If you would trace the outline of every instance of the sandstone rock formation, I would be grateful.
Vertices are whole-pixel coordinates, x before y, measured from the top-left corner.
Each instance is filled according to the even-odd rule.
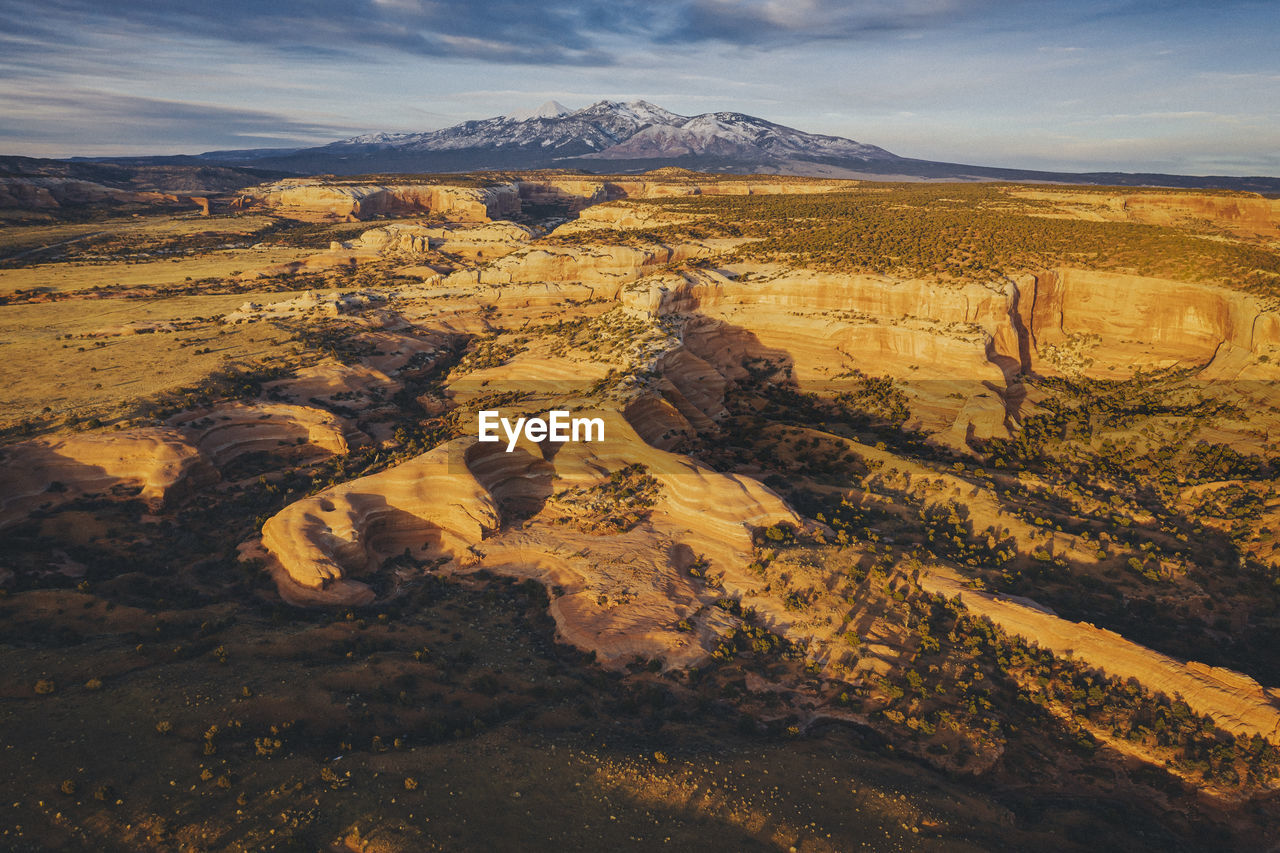
[[[443,561],[442,571],[488,570],[537,579],[557,590],[552,608],[561,636],[610,666],[620,666],[636,658],[664,658],[669,666],[693,663],[708,652],[697,637],[683,635],[676,623],[709,602],[690,581],[686,570],[696,561],[719,576],[726,591],[743,590],[754,581],[741,567],[751,560],[753,528],[784,522],[799,525],[802,521],[771,492],[748,478],[719,474],[645,443],[621,414],[606,411],[604,442],[537,446],[524,440],[509,454],[502,445],[459,439],[386,472],[336,486],[287,507],[264,525],[262,539],[283,596],[293,601],[363,603],[373,599],[373,591],[355,577],[375,571],[391,557],[406,554],[418,562]],[[624,530],[587,528],[553,493],[586,493],[634,464],[654,479],[658,497],[643,522]]]
[[[1061,351],[1070,341],[1082,341],[1085,346],[1074,354],[1060,353],[1058,358],[1037,360],[1033,368],[1039,372],[1054,373],[1066,368],[1094,376],[1128,375],[1134,368],[1205,367],[1234,350],[1257,354],[1280,345],[1280,314],[1260,298],[1215,286],[1074,269],[1061,269],[1026,277],[1019,284],[1021,292],[1020,309],[1037,353],[1045,355],[1050,347]]]
[[[161,509],[167,502],[217,478],[217,474],[180,431],[166,428],[148,428],[109,433],[91,432],[54,439],[39,439],[0,450],[0,529],[23,520],[35,509],[54,507],[88,494],[106,493],[127,497],[137,496],[155,510]]]
[[[301,319],[311,317],[335,317],[387,301],[385,293],[352,291],[344,293],[335,291],[325,294],[308,291],[299,296],[262,305],[250,301],[244,303],[235,310],[225,315],[224,322],[233,324],[275,318]]]
[[[315,399],[333,406],[359,410],[383,401],[401,389],[401,384],[380,371],[363,365],[350,366],[335,362],[327,362],[296,371],[294,378],[273,381],[264,386],[264,392],[271,398],[294,402],[306,402]]]
[[[434,226],[393,224],[365,231],[358,239],[335,245],[331,250],[337,252],[348,249],[378,253],[380,256],[392,253],[424,254],[434,250],[460,256],[472,261],[492,260],[510,253],[534,237],[531,229],[511,222],[492,222],[477,226]]]
[[[169,422],[183,430],[202,455],[220,469],[235,458],[251,452],[285,453],[290,455],[300,449],[324,455],[343,455],[349,450],[344,426],[338,418],[326,410],[313,407],[266,403],[247,404],[235,402],[221,405],[204,412],[190,412],[176,417]]]
[[[1137,222],[1147,224],[1173,226],[1210,223],[1214,226],[1239,235],[1271,237],[1280,236],[1280,201],[1251,194],[1216,195],[1203,193],[1173,192],[1111,192],[1020,188],[1012,191],[1016,197],[1054,202],[1061,214],[1086,219]]]
[[[1274,743],[1280,743],[1280,691],[1262,688],[1254,679],[1223,668],[1211,667],[1195,661],[1183,663],[1132,642],[1114,632],[1085,623],[1074,623],[1018,601],[970,589],[944,573],[930,572],[922,575],[921,584],[926,590],[950,597],[959,596],[969,610],[989,618],[1004,630],[1061,655],[1070,655],[1121,679],[1136,678],[1152,691],[1184,700],[1194,712],[1211,715],[1219,728],[1248,737],[1256,732]]]
[[[318,215],[358,220],[385,213],[405,214],[430,213],[445,219],[464,222],[482,222],[518,211],[519,197],[515,185],[503,185],[485,188],[414,184],[371,185],[322,183],[308,178],[290,179],[244,191],[230,205],[237,210],[260,208],[279,211],[287,215]]]
[[[387,471],[335,486],[290,505],[267,521],[262,530],[262,543],[273,559],[271,566],[284,599],[300,603],[367,603],[375,597],[371,588],[355,577],[377,570],[386,559],[399,555],[417,561],[469,559],[467,549],[498,526],[497,508],[488,492],[466,471],[456,443],[440,447]]]
[[[90,181],[59,177],[0,176],[0,209],[8,208],[45,211],[58,209],[64,206],[80,206],[105,203],[135,203],[180,206],[193,206],[208,216],[210,203],[207,197],[143,190],[122,189]]]
[[[449,276],[445,283],[452,285],[577,281],[597,285],[632,281],[663,265],[707,254],[706,248],[691,244],[681,244],[676,246],[654,245],[644,247],[614,246],[531,248],[521,249],[479,269],[460,271]]]
[[[519,180],[487,187],[460,186],[444,184],[369,184],[322,182],[309,178],[293,178],[243,191],[230,203],[233,210],[257,208],[277,210],[287,215],[336,217],[358,220],[381,214],[411,215],[424,212],[455,222],[483,222],[520,213],[522,204],[557,206],[570,215],[597,203],[624,198],[642,199],[678,196],[776,194],[825,192],[841,187],[840,182],[826,181],[771,183],[767,182],[687,180],[657,175],[647,180],[595,180],[549,176],[544,178]]]
[[[372,264],[380,274],[406,262],[419,265],[421,282],[349,292],[307,293],[265,305],[250,300],[221,319],[230,325],[323,319],[323,342],[343,351],[264,386],[262,397],[177,416],[166,429],[31,442],[7,450],[0,526],[83,493],[136,490],[155,507],[248,453],[280,454],[302,463],[366,446],[350,470],[378,470],[291,503],[268,520],[243,554],[265,560],[284,600],[298,604],[353,605],[386,600],[424,573],[492,572],[545,584],[560,637],[615,669],[643,659],[666,667],[697,666],[745,619],[795,645],[814,672],[834,680],[885,676],[907,644],[892,625],[859,622],[857,590],[814,554],[878,564],[897,581],[915,544],[879,537],[869,519],[918,532],[925,513],[953,503],[965,513],[948,538],[1056,566],[1109,572],[1122,546],[1093,539],[1115,507],[1091,507],[1080,525],[1059,524],[1047,474],[973,471],[984,440],[1016,438],[1049,383],[1023,382],[1029,377],[1125,378],[1139,369],[1182,368],[1197,379],[1280,379],[1280,316],[1270,301],[1220,287],[1057,266],[981,283],[826,272],[742,259],[728,251],[747,238],[661,242],[651,235],[616,235],[594,242],[592,232],[639,230],[681,221],[639,201],[667,196],[828,191],[837,184],[695,180],[672,174],[627,180],[548,176],[485,188],[285,181],[245,193],[237,204],[302,217],[364,218],[382,213],[423,215],[423,221],[385,223],[301,261],[243,274],[238,279]],[[1232,732],[1280,737],[1276,696],[1245,676],[1173,659],[1096,628],[1060,620],[1027,601],[981,594],[939,569],[921,576],[924,589],[962,597],[968,608],[1045,647],[1182,698]],[[836,425],[752,418],[780,389],[826,403],[870,378],[888,379],[912,449],[890,449],[875,439],[901,422],[863,426],[856,411]],[[1265,235],[1271,213],[1250,199],[1222,199],[1180,207],[1162,194],[1128,194],[1094,203],[1076,194],[1034,189],[1061,206],[1044,215],[1112,217],[1134,221],[1222,215],[1241,233]],[[477,442],[474,411],[496,400],[510,417],[561,407],[603,418],[604,442]],[[1274,454],[1270,418],[1247,428],[1227,412],[1195,434],[1262,457]],[[866,550],[792,510],[779,493],[801,506],[831,498],[865,519]],[[1241,556],[1274,560],[1280,503],[1260,486],[1258,514],[1269,527],[1240,546]],[[540,242],[541,230],[493,220],[523,206],[555,208],[580,217]],[[810,531],[805,557],[774,554],[762,528],[786,540],[792,527]],[[1034,492],[1053,520],[1022,512],[1017,500]],[[118,325],[102,332],[178,331],[180,324]],[[868,649],[855,671],[845,655],[851,633]],[[1248,408],[1269,411],[1275,394],[1264,384]],[[454,428],[464,436],[403,461]],[[1149,537],[1179,541],[1171,521]],[[742,442],[717,458],[716,436]],[[1197,530],[1229,532],[1233,518]],[[813,607],[786,596],[812,593]]]

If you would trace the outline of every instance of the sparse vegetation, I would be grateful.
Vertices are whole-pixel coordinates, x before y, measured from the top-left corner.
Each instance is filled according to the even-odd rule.
[[[748,297],[785,267],[907,275],[1003,297],[1006,275],[1064,264],[1222,283],[1269,295],[1279,273],[1274,245],[1220,229],[1054,218],[1064,202],[997,185],[859,185],[835,193],[628,199],[618,205],[656,205],[685,223],[538,237],[535,246],[673,245],[704,239],[708,256],[674,263],[643,280],[482,287],[405,278],[403,257],[253,279],[251,253],[286,253],[352,238],[369,223],[304,222],[256,213],[208,219],[208,235],[179,220],[63,224],[70,239],[106,226],[113,232],[28,258],[67,278],[12,287],[0,307],[42,332],[26,371],[57,370],[60,385],[6,413],[0,464],[41,442],[142,430],[188,452],[195,475],[161,497],[135,478],[82,471],[64,457],[1,523],[0,656],[16,674],[0,754],[13,803],[0,844],[24,850],[109,841],[137,849],[420,849],[499,845],[571,802],[582,822],[544,827],[562,847],[676,846],[996,846],[990,814],[1017,825],[1023,847],[1061,845],[1063,825],[1138,846],[1257,846],[1280,776],[1277,743],[1235,732],[1234,720],[1014,635],[926,586],[942,577],[960,591],[1110,629],[1171,658],[1233,668],[1269,687],[1280,684],[1280,576],[1272,390],[1203,384],[1185,365],[1102,381],[1108,344],[1099,333],[1071,333],[985,380],[924,389],[910,377],[925,359],[892,371],[845,343],[861,329],[895,325],[990,354],[992,331],[969,316],[954,322],[838,310],[813,312],[823,331],[791,347],[806,318],[784,298],[766,308],[789,322],[755,330]],[[388,472],[463,435],[479,408],[534,407],[576,382],[593,405],[614,407],[652,447],[615,441],[597,456],[542,444],[531,452],[443,460],[457,480],[405,477],[391,488],[329,489]],[[304,498],[311,546],[369,592],[336,605],[294,606],[277,551],[257,549],[266,522]],[[262,315],[274,291],[367,288],[376,298],[286,320]],[[306,412],[290,429],[260,431],[224,416],[229,403]],[[1206,842],[1203,791],[1234,803],[1230,826]],[[654,285],[696,293],[669,313],[646,300]],[[545,363],[572,377],[525,387],[509,378]],[[176,260],[172,274],[142,285],[122,270]],[[135,308],[147,321],[112,329],[98,314]],[[866,793],[915,790],[924,806]],[[475,174],[462,183],[488,187],[513,175]],[[995,426],[968,421],[983,396]],[[217,255],[216,276],[185,266]],[[426,512],[435,491],[448,492],[446,510]],[[568,216],[558,202],[529,216]],[[1259,343],[1249,369],[1271,364]]]

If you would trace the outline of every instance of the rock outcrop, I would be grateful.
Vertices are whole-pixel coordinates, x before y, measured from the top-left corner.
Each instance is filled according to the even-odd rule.
[[[921,586],[928,591],[951,597],[959,596],[968,610],[988,618],[1003,629],[1058,655],[1069,655],[1120,679],[1135,678],[1154,693],[1162,693],[1171,698],[1181,697],[1195,713],[1211,715],[1219,728],[1246,737],[1256,733],[1280,745],[1280,691],[1263,689],[1254,679],[1233,671],[1196,662],[1181,662],[1125,639],[1120,634],[1085,623],[1073,623],[1019,601],[970,589],[942,572],[922,573]]]
[[[497,506],[490,495],[467,470],[460,456],[461,447],[456,441],[383,472],[338,485],[290,505],[267,521],[262,530],[262,543],[272,559],[271,567],[283,598],[298,603],[366,603],[374,599],[374,591],[357,577],[376,571],[391,556],[402,556],[417,563],[443,559],[467,559],[467,549],[498,526]]]
[[[333,244],[331,251],[340,253],[344,248],[380,254],[426,254],[434,250],[460,256],[471,261],[492,260],[510,253],[533,238],[532,229],[510,222],[492,222],[476,226],[428,226],[397,223],[368,230],[355,240]]]
[[[109,494],[123,498],[138,497],[156,512],[176,497],[217,479],[217,473],[180,430],[166,428],[148,428],[114,432],[91,432],[54,439],[39,439],[0,450],[0,529],[23,520],[34,510],[51,508],[89,494]]]
[[[399,391],[402,385],[381,371],[364,365],[351,366],[331,361],[298,370],[292,378],[274,381],[265,385],[264,390],[268,397],[287,402],[305,402],[317,400],[330,406],[358,410],[380,402]]]
[[[587,282],[593,284],[608,282],[618,283],[632,281],[664,265],[707,254],[706,248],[692,244],[680,244],[675,246],[651,245],[642,247],[624,246],[604,246],[525,248],[508,255],[485,267],[457,272],[445,279],[448,285],[503,284],[538,282]]]
[[[1029,330],[1037,359],[1033,367],[1039,372],[1075,371],[1102,376],[1128,375],[1134,368],[1205,367],[1234,350],[1257,354],[1280,345],[1280,314],[1259,298],[1217,286],[1067,268],[1025,277],[1020,282],[1020,313]]]
[[[783,183],[662,179],[610,181],[549,177],[538,180],[524,180],[484,187],[455,186],[446,184],[384,184],[326,183],[307,178],[293,178],[245,190],[230,202],[233,210],[264,208],[294,215],[325,216],[359,220],[382,214],[407,215],[426,213],[457,222],[483,222],[520,214],[523,204],[558,207],[570,215],[597,203],[626,198],[640,199],[704,195],[738,195],[824,192],[841,187],[838,182],[822,181]]]
[[[208,197],[184,195],[147,190],[132,190],[113,187],[90,181],[55,177],[0,176],[0,209],[7,208],[44,211],[60,209],[65,206],[76,207],[106,203],[132,203],[154,205],[193,206],[208,216],[210,203]]]
[[[459,222],[485,222],[519,211],[519,194],[515,185],[509,184],[481,188],[430,184],[399,184],[379,185],[322,183],[311,179],[300,178],[286,180],[244,191],[231,202],[232,209],[240,210],[262,208],[293,215],[317,215],[359,220],[382,214],[408,215],[426,213]]]
[[[645,442],[620,412],[602,412],[604,441],[539,446],[522,439],[513,453],[502,445],[461,438],[390,470],[333,487],[287,507],[264,524],[262,542],[284,598],[301,603],[365,603],[375,598],[372,589],[358,578],[377,571],[393,557],[440,563],[443,572],[483,569],[509,575],[535,578],[554,590],[552,611],[563,639],[595,654],[605,666],[619,667],[636,658],[662,658],[669,665],[688,665],[702,659],[708,651],[701,639],[681,631],[678,622],[710,602],[709,593],[691,583],[688,568],[696,563],[717,576],[726,590],[744,590],[755,582],[743,567],[751,560],[753,528],[784,522],[800,526],[802,520],[769,490],[749,478],[717,473]],[[586,494],[630,466],[639,466],[652,480],[655,502],[632,527],[587,526],[564,495]]]
[[[1251,193],[1214,194],[1183,192],[1105,192],[1043,188],[1020,188],[1009,191],[1016,197],[1056,203],[1060,214],[1084,219],[1114,221],[1126,221],[1165,226],[1202,225],[1206,223],[1237,235],[1271,237],[1280,236],[1280,200],[1270,199]]]
[[[300,450],[322,455],[344,455],[348,450],[344,424],[330,412],[320,408],[273,403],[244,403],[234,402],[221,405],[205,412],[186,413],[171,420],[171,425],[180,428],[205,457],[219,468],[245,454],[255,452],[281,453],[292,456]]]

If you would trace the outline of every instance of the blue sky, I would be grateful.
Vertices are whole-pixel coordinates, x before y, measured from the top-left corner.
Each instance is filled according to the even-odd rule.
[[[807,130],[842,135],[915,158],[1027,168],[1280,176],[1280,12],[1272,2],[1045,2],[1041,0],[548,0],[0,0],[0,153],[42,156],[192,153],[215,149],[317,144],[368,131],[427,130],[534,106],[552,97],[573,108],[601,99],[643,98],[682,114],[734,109]]]

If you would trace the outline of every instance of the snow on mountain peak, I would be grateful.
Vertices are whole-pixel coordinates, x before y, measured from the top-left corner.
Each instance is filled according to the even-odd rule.
[[[716,112],[684,117],[641,99],[626,102],[603,100],[573,111],[552,99],[534,110],[464,122],[452,127],[420,133],[369,134],[329,145],[328,149],[372,153],[398,157],[435,152],[505,152],[501,154],[474,154],[483,165],[511,162],[545,165],[572,158],[656,160],[677,157],[718,157],[742,163],[756,164],[795,159],[894,158],[889,152],[848,139],[807,133],[738,112]]]
[[[539,107],[532,110],[519,110],[508,114],[507,118],[517,121],[526,121],[534,119],[553,119],[574,112],[556,100],[548,100]]]

